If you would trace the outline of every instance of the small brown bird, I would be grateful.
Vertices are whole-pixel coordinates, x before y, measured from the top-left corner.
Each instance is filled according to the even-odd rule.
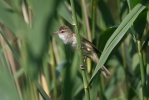
[[[64,44],[66,44],[70,45],[73,49],[77,49],[78,48],[77,43],[76,35],[69,27],[64,25],[65,26],[61,26],[58,31],[57,31],[52,34],[57,34],[61,40],[62,40]],[[85,37],[80,36],[81,40],[81,47],[84,58],[88,57],[89,58],[94,62],[97,64],[97,63],[99,59],[97,55],[97,53],[101,53],[102,52],[98,50],[91,42],[84,38]],[[111,76],[110,72],[103,66],[100,68],[100,70],[105,77],[107,78]]]

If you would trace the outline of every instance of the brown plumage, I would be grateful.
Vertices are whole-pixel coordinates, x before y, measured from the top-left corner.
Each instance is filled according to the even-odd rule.
[[[63,25],[65,26],[61,26],[57,32],[54,32],[54,34],[58,34],[58,35],[62,40],[64,44],[68,44],[71,45],[72,48],[76,49],[77,47],[77,41],[75,33],[67,26]],[[84,38],[85,37],[80,36],[82,42],[81,43],[81,47],[83,55],[84,56],[88,57],[89,58],[94,62],[97,63],[99,59],[97,55],[97,53],[103,53],[95,47],[91,42]],[[110,72],[103,66],[100,68],[100,70],[105,77],[107,78],[111,76]]]

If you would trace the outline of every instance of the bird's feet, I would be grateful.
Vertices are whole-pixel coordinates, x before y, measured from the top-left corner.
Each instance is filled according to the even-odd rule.
[[[84,70],[86,67],[86,62],[87,56],[84,56],[83,62],[84,60],[84,65],[80,65],[80,69]]]

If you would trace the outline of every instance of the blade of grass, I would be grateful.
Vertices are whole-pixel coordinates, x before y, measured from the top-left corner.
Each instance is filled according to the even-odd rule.
[[[142,2],[135,6],[131,11],[124,19],[114,33],[109,40],[108,40],[106,45],[103,51],[105,51],[105,49],[107,49],[109,45],[110,45],[112,40],[114,40],[114,37],[115,39],[117,35],[121,33],[121,35],[123,31],[124,33],[123,34],[125,34],[126,31],[127,33],[127,29],[128,30],[130,26],[127,25],[131,25],[135,20],[140,13],[145,9],[146,5],[148,5],[149,3],[149,1],[147,1],[143,3]]]
[[[21,64],[21,58],[19,56],[10,44],[2,32],[1,30],[0,33],[3,38],[11,50],[13,54],[20,64]]]
[[[42,97],[45,99],[43,100],[51,100],[44,90],[43,90],[42,86],[38,83],[36,82],[35,84]]]
[[[99,61],[91,78],[89,82],[89,84],[90,84],[94,77],[97,73],[101,67],[106,61],[108,57],[114,48],[119,42],[126,33],[127,31],[130,27],[137,17],[141,12],[142,11],[145,9],[146,5],[148,5],[149,3],[149,1],[145,1],[145,2],[142,3],[142,2],[137,5],[136,4],[136,8],[135,6],[133,10],[132,8],[132,10],[125,18],[113,34],[108,41],[101,56]]]

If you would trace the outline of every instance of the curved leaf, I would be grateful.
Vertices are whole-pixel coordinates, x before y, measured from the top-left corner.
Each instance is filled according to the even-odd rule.
[[[145,8],[148,3],[149,5],[149,1],[145,1],[147,2],[140,3],[135,6],[133,10],[132,8],[132,10],[125,18],[113,34],[108,41],[101,56],[99,61],[91,78],[89,83],[89,85],[97,73],[106,61],[108,57],[114,48],[119,42],[125,34],[130,27],[137,17]]]

